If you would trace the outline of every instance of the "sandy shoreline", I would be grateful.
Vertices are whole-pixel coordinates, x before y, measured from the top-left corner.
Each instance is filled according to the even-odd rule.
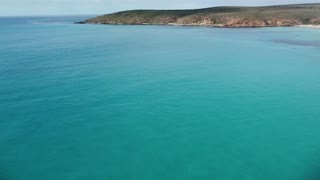
[[[320,29],[320,25],[297,25],[297,27],[310,28],[316,29]]]

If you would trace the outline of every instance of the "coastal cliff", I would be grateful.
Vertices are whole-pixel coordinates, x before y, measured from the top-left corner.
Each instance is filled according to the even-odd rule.
[[[299,4],[297,5],[282,5],[276,6],[254,7],[217,7],[201,9],[187,10],[135,10],[119,12],[105,15],[90,19],[79,23],[86,24],[126,24],[143,25],[147,24],[154,25],[186,25],[205,26],[228,27],[268,27],[285,26],[308,25],[320,25],[320,4]]]

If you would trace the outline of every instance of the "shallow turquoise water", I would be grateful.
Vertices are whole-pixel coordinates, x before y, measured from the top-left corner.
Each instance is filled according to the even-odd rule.
[[[26,180],[89,179],[130,180],[198,179],[209,180],[303,180],[320,178],[320,79],[320,30],[297,28],[232,29],[220,29],[200,27],[131,26],[78,25],[69,22],[83,20],[79,17],[0,18],[0,180]]]

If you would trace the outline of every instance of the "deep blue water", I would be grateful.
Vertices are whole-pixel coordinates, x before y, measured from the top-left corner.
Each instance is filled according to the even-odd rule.
[[[72,24],[88,17],[13,17],[0,19],[0,180],[11,180],[104,179],[111,180],[197,180],[315,180],[320,178],[320,30],[301,28],[224,29],[201,27],[137,26],[89,25]]]

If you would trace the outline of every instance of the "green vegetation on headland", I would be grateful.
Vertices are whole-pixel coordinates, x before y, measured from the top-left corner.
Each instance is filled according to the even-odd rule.
[[[163,25],[187,25],[206,26],[229,27],[264,27],[285,26],[308,25],[320,25],[320,3],[318,4],[309,4],[287,5],[270,6],[260,7],[217,7],[201,9],[187,10],[135,10],[119,12],[105,15],[90,19],[79,23],[88,24],[134,24],[138,25],[142,24]]]

